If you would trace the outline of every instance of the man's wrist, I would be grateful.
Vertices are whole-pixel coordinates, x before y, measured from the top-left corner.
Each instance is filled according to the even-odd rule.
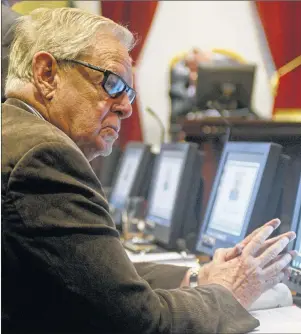
[[[185,275],[185,276],[182,282],[180,287],[194,287],[198,285],[198,276],[200,268],[198,267],[194,268],[189,268]]]
[[[199,272],[200,268],[196,267],[197,268],[191,268],[189,271],[189,287],[192,288],[196,288],[194,287],[198,286],[198,280]]]

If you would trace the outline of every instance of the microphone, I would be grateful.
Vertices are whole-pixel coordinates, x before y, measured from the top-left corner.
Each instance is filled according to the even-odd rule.
[[[209,101],[208,104],[207,102],[208,108],[216,110],[227,127],[226,129],[225,142],[228,142],[230,139],[232,127],[232,125],[227,118],[223,115],[221,110],[215,105],[213,101]]]
[[[158,116],[150,107],[146,107],[147,114],[148,112],[157,122],[158,123],[161,130],[160,142],[161,144],[164,143],[165,133],[165,129],[164,125],[162,121]]]

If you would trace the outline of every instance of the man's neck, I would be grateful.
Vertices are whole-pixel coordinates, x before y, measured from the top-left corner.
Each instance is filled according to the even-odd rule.
[[[50,119],[47,109],[43,104],[38,98],[36,100],[33,96],[34,94],[36,98],[37,97],[37,93],[32,92],[25,92],[22,90],[18,91],[20,92],[16,92],[8,94],[8,98],[14,98],[18,99],[22,101],[34,109],[45,119],[49,121]]]

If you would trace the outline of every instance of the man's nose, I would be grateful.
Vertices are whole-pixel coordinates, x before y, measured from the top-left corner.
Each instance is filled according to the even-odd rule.
[[[121,98],[119,110],[118,109],[120,119],[124,119],[129,118],[132,114],[132,106],[128,97],[127,94],[123,93]]]

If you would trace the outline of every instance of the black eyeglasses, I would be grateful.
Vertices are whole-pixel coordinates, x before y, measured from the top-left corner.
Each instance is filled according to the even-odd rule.
[[[124,80],[124,79],[115,73],[109,70],[106,70],[100,67],[87,63],[83,61],[70,59],[65,59],[62,61],[66,61],[78,64],[86,67],[103,73],[104,77],[101,84],[106,93],[112,98],[114,99],[119,97],[119,96],[125,92],[127,95],[131,104],[133,103],[136,97],[136,91],[127,84]]]

